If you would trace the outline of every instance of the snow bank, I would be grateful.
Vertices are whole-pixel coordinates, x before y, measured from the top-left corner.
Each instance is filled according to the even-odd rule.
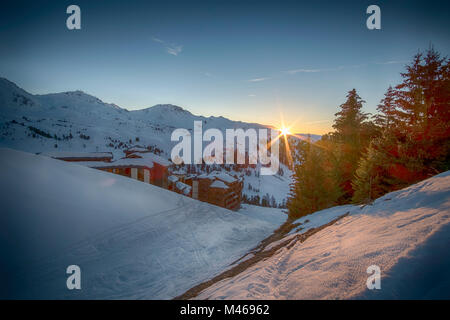
[[[195,285],[212,277],[254,247],[286,220],[280,210],[264,211],[260,216],[252,206],[246,206],[242,212],[235,212],[194,200],[160,188],[117,175],[41,156],[8,149],[0,149],[0,190],[2,197],[2,213],[0,217],[0,269],[1,281],[0,298],[84,298],[91,299],[128,298],[163,299],[175,297]],[[70,291],[66,288],[66,267],[73,264],[80,265],[82,276],[82,289]]]
[[[450,247],[450,170],[405,189],[385,195],[368,206],[343,206],[321,211],[301,219],[310,221],[309,226],[317,226],[349,212],[350,214],[328,227],[314,234],[303,242],[298,241],[289,249],[283,248],[270,258],[259,262],[235,277],[226,279],[204,290],[197,298],[202,299],[335,299],[362,298],[450,298],[450,256],[448,248]],[[367,269],[371,264],[381,267],[381,290],[367,290],[366,283],[368,276]]]

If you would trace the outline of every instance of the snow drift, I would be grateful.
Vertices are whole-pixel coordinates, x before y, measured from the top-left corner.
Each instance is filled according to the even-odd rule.
[[[281,224],[287,217],[278,209],[266,209],[261,215],[253,206],[245,206],[242,212],[235,212],[194,200],[160,188],[124,177],[45,157],[8,149],[0,149],[0,189],[2,200],[2,208],[0,218],[0,250],[1,298],[67,298],[108,299],[124,298],[167,299],[182,293],[191,287],[215,275],[255,246]],[[74,264],[81,267],[81,290],[69,291],[66,286],[66,267]]]
[[[351,298],[410,299],[450,299],[450,172],[449,171],[402,190],[390,193],[363,207],[349,205],[323,210],[302,218],[297,221],[303,223],[291,234],[286,236],[285,240],[294,239],[295,235],[325,224],[348,213],[344,218],[312,235],[303,242],[294,240],[280,249],[271,257],[257,263],[238,275],[221,281],[204,290],[196,298],[201,299],[347,299]],[[367,268],[373,264],[381,268],[381,290],[368,290],[366,284],[368,277]]]

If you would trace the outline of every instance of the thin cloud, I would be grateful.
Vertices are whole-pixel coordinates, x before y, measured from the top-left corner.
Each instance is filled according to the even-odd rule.
[[[248,94],[249,97],[256,97],[256,95],[254,94]]]
[[[399,64],[403,64],[408,62],[409,61],[401,60],[393,60],[389,61],[383,62],[378,62],[375,64],[382,65]]]
[[[152,40],[159,43],[164,43],[164,41],[158,38],[154,37],[152,37]]]
[[[168,53],[172,55],[176,56],[180,53],[182,52],[183,46],[179,45],[180,46],[168,46],[166,47],[167,53]]]
[[[182,52],[184,46],[180,45],[171,44],[163,40],[156,37],[152,37],[152,40],[155,42],[162,44],[165,48],[165,49],[168,54],[176,56]]]
[[[294,70],[289,70],[285,72],[289,74],[304,73],[312,73],[321,72],[324,70],[322,69],[292,69]]]
[[[352,66],[340,66],[335,68],[331,68],[313,69],[303,69],[305,68],[289,70],[288,70],[284,72],[288,74],[307,73],[313,73],[326,72],[339,71],[348,68],[356,68],[361,66],[363,65],[356,65]]]
[[[255,78],[247,80],[249,82],[259,82],[271,79],[270,77],[262,77],[260,78]]]

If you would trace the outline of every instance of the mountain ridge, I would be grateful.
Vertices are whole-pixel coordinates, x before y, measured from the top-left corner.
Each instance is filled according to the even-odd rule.
[[[81,90],[67,91],[58,93],[32,94],[5,78],[0,78],[0,145],[33,152],[58,149],[74,151],[97,151],[101,149],[115,149],[125,147],[135,144],[146,145],[151,145],[163,150],[168,154],[171,146],[170,135],[174,128],[181,128],[192,129],[195,121],[202,121],[203,129],[216,128],[223,130],[228,129],[271,128],[265,125],[232,120],[222,116],[209,116],[195,115],[188,110],[174,104],[160,104],[137,110],[129,110],[112,103],[108,103],[93,95]],[[47,133],[48,136],[57,137],[52,141],[29,132],[30,126]],[[77,144],[67,140],[60,140],[60,136],[80,137],[91,137]],[[18,141],[29,140],[21,145]]]
[[[239,120],[234,120],[220,115],[218,116],[206,116],[194,114],[186,108],[173,104],[168,103],[164,104],[156,104],[152,106],[131,110],[125,107],[120,106],[112,102],[106,102],[94,95],[80,89],[67,91],[46,93],[42,94],[32,94],[8,79],[4,77],[0,77],[0,107],[8,106],[8,102],[5,98],[5,87],[10,88],[10,91],[16,91],[18,94],[27,98],[21,100],[31,100],[33,106],[40,106],[44,104],[54,104],[63,97],[77,97],[85,101],[92,103],[110,107],[114,110],[135,115],[146,114],[153,113],[157,111],[164,112],[173,112],[176,114],[183,114],[204,121],[219,121],[223,123],[230,123],[246,126],[252,125],[259,128],[273,128],[273,126],[252,122],[247,122]],[[320,138],[320,135],[312,134],[313,140]],[[307,136],[309,133],[299,133],[300,136]],[[18,104],[21,105],[27,105],[27,103]],[[233,128],[237,127],[235,124]]]

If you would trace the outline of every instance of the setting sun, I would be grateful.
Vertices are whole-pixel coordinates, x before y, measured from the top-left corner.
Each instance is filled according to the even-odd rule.
[[[290,128],[284,127],[283,126],[280,130],[281,134],[287,136],[285,135],[290,135],[291,133],[289,129]]]

